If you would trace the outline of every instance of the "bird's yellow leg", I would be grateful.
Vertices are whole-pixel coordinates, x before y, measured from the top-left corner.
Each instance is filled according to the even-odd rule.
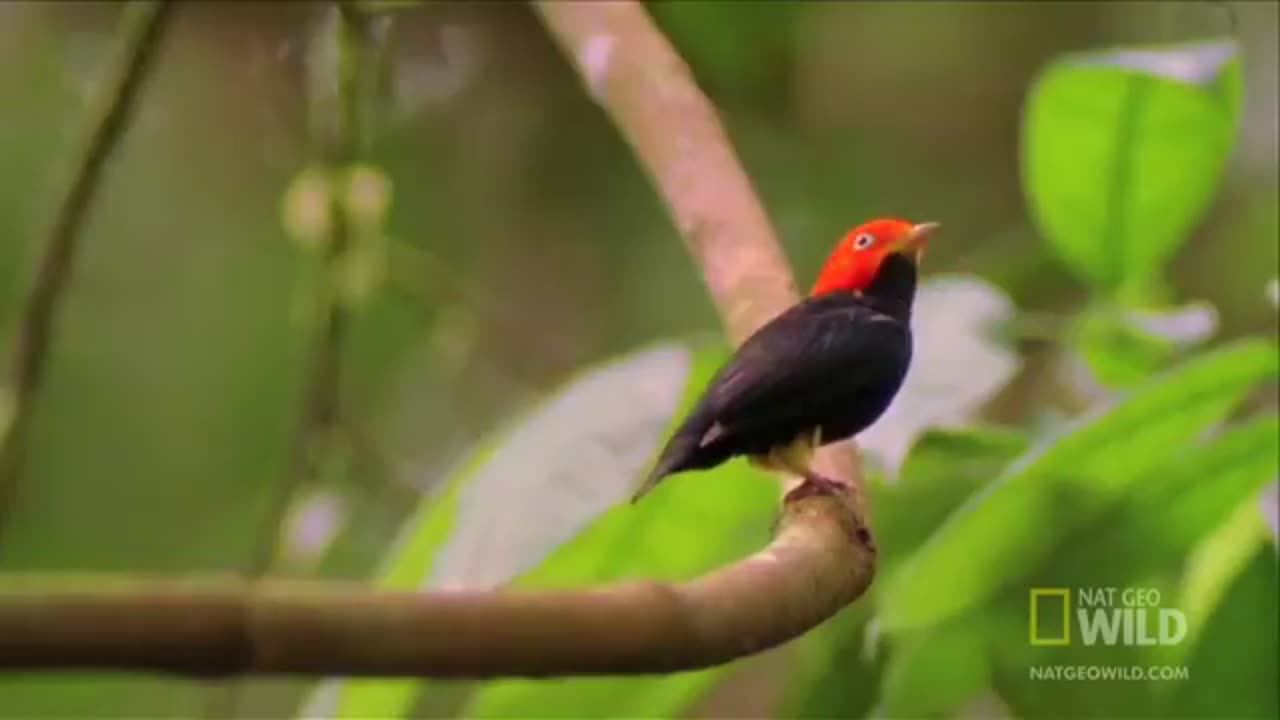
[[[788,484],[788,497],[797,497],[809,494],[830,494],[839,489],[841,483],[828,479],[811,468],[815,449],[821,444],[821,429],[816,429],[811,433],[802,434],[788,444],[775,447],[767,453],[753,458],[753,462],[758,466],[768,470],[785,473],[795,478],[796,482]]]
[[[751,458],[753,463],[765,469],[794,476],[796,480],[808,480],[814,474],[810,468],[814,452],[820,439],[819,431],[798,435],[792,442],[772,448],[768,453]]]

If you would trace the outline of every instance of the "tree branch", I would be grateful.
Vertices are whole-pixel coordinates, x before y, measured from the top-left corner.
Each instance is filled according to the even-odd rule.
[[[167,0],[126,6],[117,47],[107,71],[106,87],[92,110],[82,150],[75,156],[75,167],[62,194],[47,237],[36,276],[22,307],[12,346],[8,388],[0,388],[0,522],[8,515],[22,471],[32,413],[42,384],[58,306],[70,276],[77,251],[80,232],[97,191],[108,160],[125,132],[141,87],[151,67],[172,8]]]
[[[393,592],[283,583],[204,585],[175,582],[99,583],[84,591],[58,591],[11,581],[0,592],[0,669],[28,671],[47,669],[140,670],[202,676],[273,674],[469,677],[666,672],[715,665],[783,642],[810,628],[864,589],[871,573],[866,565],[844,565],[853,553],[840,549],[862,547],[851,514],[829,512],[830,497],[812,497],[790,502],[777,538],[769,549],[743,562],[686,584],[629,583],[598,589],[539,592]]]
[[[654,181],[688,247],[703,270],[704,278],[733,340],[738,343],[797,298],[784,253],[713,108],[697,86],[690,70],[637,2],[581,3],[546,0],[535,3],[535,8],[563,50],[572,59],[588,93],[608,113]]]
[[[698,87],[689,68],[636,1],[593,3],[568,0],[538,0],[534,6],[565,54],[571,58],[588,93],[615,122],[656,185],[703,277],[731,338],[738,343],[798,299],[784,252],[714,109]],[[828,477],[848,480],[850,500],[864,527],[869,511],[853,443],[820,451],[817,464]]]
[[[825,453],[822,461],[850,483],[830,493],[788,493],[773,543],[752,557],[687,583],[630,583],[568,591],[498,591],[398,592],[274,582],[211,584],[154,581],[101,586],[82,580],[68,590],[12,581],[0,590],[0,669],[29,671],[46,669],[143,670],[194,675],[273,674],[469,677],[577,675],[668,672],[716,665],[775,646],[814,627],[860,596],[872,581],[876,559],[858,475],[850,472],[852,453]],[[686,68],[637,3],[540,2],[535,8],[579,69],[587,87],[618,124],[667,201],[733,337],[738,340],[796,300],[784,256],[713,111]]]

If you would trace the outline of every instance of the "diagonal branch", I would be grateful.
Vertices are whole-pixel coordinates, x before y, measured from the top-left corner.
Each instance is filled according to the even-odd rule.
[[[691,253],[703,270],[703,277],[733,340],[739,342],[797,298],[785,255],[712,106],[698,88],[689,69],[637,2],[585,3],[544,0],[534,6],[562,49],[573,61],[588,93],[612,118],[655,183]]]
[[[872,581],[876,558],[858,474],[852,472],[852,453],[827,453],[822,461],[850,483],[827,494],[788,494],[774,539],[764,551],[685,584],[637,582],[567,591],[459,591],[416,593],[276,582],[213,584],[155,581],[96,584],[85,578],[73,586],[14,580],[0,586],[0,670],[142,670],[204,676],[272,674],[470,677],[576,675],[667,672],[713,666],[781,644],[824,621],[863,593]],[[539,2],[536,10],[576,65],[588,89],[620,127],[670,207],[732,336],[738,341],[796,299],[783,254],[714,113],[685,66],[637,3]]]
[[[701,273],[731,338],[738,343],[798,299],[784,252],[715,111],[699,89],[689,68],[649,18],[639,2],[590,3],[567,0],[539,0],[534,6],[566,55],[570,56],[587,91],[614,121],[655,183]],[[850,498],[864,526],[868,509],[852,444],[819,452],[818,463],[828,477],[850,479]]]
[[[104,90],[91,113],[88,132],[69,182],[61,196],[32,287],[24,300],[13,342],[8,388],[0,388],[0,523],[7,514],[22,471],[29,426],[44,375],[59,302],[68,282],[77,251],[80,232],[98,189],[107,161],[123,136],[142,85],[154,61],[173,4],[165,0],[135,4],[125,8],[120,36]]]

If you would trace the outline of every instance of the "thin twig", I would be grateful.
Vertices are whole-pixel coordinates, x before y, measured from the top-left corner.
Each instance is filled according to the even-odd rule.
[[[858,474],[845,472],[843,490],[787,496],[774,540],[758,554],[692,581],[680,583],[633,582],[575,590],[397,592],[273,581],[225,584],[152,581],[106,585],[94,577],[52,586],[9,579],[0,589],[0,670],[141,670],[200,676],[255,674],[434,677],[543,676],[670,672],[711,666],[774,647],[816,626],[866,592],[877,560]],[[638,3],[543,2],[535,7],[577,65],[586,83],[621,128],[672,209],[732,335],[738,340],[794,301],[795,295],[782,253],[711,108],[687,70]]]
[[[334,44],[339,57],[333,67],[322,69],[336,73],[337,94],[330,103],[314,102],[313,112],[319,111],[325,117],[315,118],[317,150],[328,170],[330,231],[325,248],[319,292],[324,314],[323,325],[309,360],[289,468],[262,520],[256,549],[247,572],[253,577],[267,571],[278,553],[280,529],[295,495],[316,476],[317,462],[333,444],[333,434],[341,431],[344,420],[341,406],[342,384],[342,357],[346,348],[350,317],[349,307],[335,286],[336,279],[344,269],[352,239],[352,221],[345,199],[346,173],[364,155],[365,121],[363,114],[363,83],[368,82],[370,70],[370,21],[350,2],[337,2],[329,31],[337,34]]]
[[[80,234],[99,187],[107,163],[129,124],[140,90],[154,62],[168,20],[172,17],[172,3],[167,0],[131,4],[124,9],[119,37],[101,93],[96,98],[81,151],[77,153],[68,185],[61,194],[34,281],[22,306],[13,343],[8,387],[10,416],[6,429],[5,417],[0,418],[0,520],[1,524],[15,499],[24,464],[30,424],[44,377],[59,304],[70,278],[79,245]]]

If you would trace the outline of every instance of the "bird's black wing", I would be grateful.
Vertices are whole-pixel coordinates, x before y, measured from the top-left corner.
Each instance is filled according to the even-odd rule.
[[[806,300],[775,319],[750,338],[713,381],[703,400],[708,415],[715,418],[711,437],[704,438],[704,445],[743,444],[748,452],[763,452],[755,446],[789,442],[798,434],[823,424],[856,424],[857,403],[878,404],[877,392],[896,392],[910,359],[911,345],[908,327],[867,307],[851,295],[833,295]]]
[[[667,474],[689,469],[710,467],[734,455],[762,453],[795,439],[799,434],[823,426],[827,441],[858,431],[882,411],[900,385],[911,357],[911,335],[908,326],[864,305],[856,296],[840,294],[806,299],[766,324],[742,345],[728,364],[719,371],[704,394],[664,449],[642,493]]]

